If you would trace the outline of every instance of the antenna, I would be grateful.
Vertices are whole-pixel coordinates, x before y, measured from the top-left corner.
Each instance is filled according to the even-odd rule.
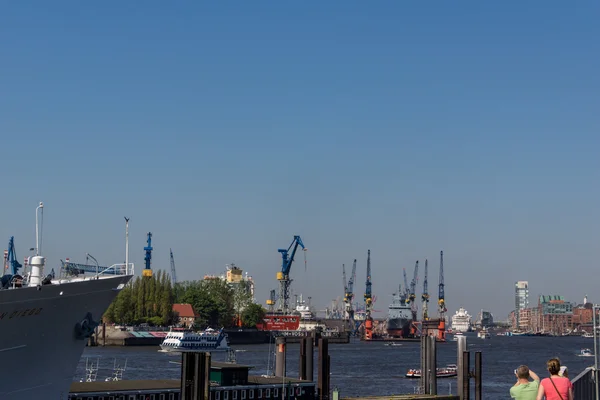
[[[36,256],[37,256],[41,255],[42,239],[43,217],[43,207],[44,207],[42,202],[41,201],[36,209]],[[39,210],[40,218],[38,222],[38,219],[38,212]]]
[[[129,256],[129,252],[128,233],[128,227],[129,219],[128,217],[124,217],[126,224],[126,240],[125,259],[125,268],[126,274],[128,274]]]

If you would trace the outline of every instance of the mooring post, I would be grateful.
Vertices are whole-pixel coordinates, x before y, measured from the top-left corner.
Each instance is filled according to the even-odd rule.
[[[437,395],[437,361],[436,340],[436,336],[428,336],[429,340],[429,346],[428,353],[430,370],[429,385],[430,389],[429,394],[433,395]]]
[[[286,337],[276,337],[276,358],[275,362],[276,366],[275,371],[275,376],[280,377],[286,377]]]
[[[299,366],[299,379],[302,380],[306,380],[306,344],[309,339],[310,338],[305,337],[300,339]]]
[[[102,328],[102,335],[103,341],[102,339],[103,347],[106,345],[106,323],[103,323]]]
[[[463,354],[462,371],[462,400],[470,400],[470,352],[464,350]]]
[[[201,379],[201,400],[210,400],[210,383],[211,361],[211,352],[203,352],[205,353],[199,353],[204,356],[199,361],[203,364]]]
[[[429,367],[428,346],[427,337],[422,334],[420,343],[421,357],[421,373],[420,384],[423,394],[429,394],[429,378],[428,380],[429,372]]]
[[[482,400],[482,353],[478,350],[475,354],[475,400]]]
[[[318,373],[318,380],[317,385],[318,393],[317,397],[321,400],[329,400],[329,370],[328,366],[329,362],[328,351],[328,342],[327,338],[320,338],[318,344],[319,348]]]
[[[312,382],[314,379],[313,367],[314,361],[314,349],[313,345],[314,345],[313,337],[312,336],[306,339],[306,345],[306,379]]]
[[[203,380],[204,377],[201,370],[204,368],[204,353],[183,352],[182,355],[181,382],[181,400],[199,400],[201,399]]]
[[[464,400],[463,397],[463,389],[462,391],[463,383],[463,353],[467,350],[466,337],[461,335],[458,336],[457,345],[457,392],[460,400]]]

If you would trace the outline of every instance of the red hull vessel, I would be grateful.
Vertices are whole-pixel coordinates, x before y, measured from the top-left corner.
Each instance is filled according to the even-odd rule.
[[[299,329],[300,323],[301,314],[285,313],[271,313],[266,314],[263,319],[262,323],[257,324],[257,328],[260,330],[269,331],[294,331]]]

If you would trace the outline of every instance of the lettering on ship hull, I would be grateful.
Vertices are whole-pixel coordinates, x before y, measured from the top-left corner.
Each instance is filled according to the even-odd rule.
[[[26,309],[16,310],[8,312],[0,312],[0,321],[3,320],[9,320],[18,317],[25,317],[38,315],[42,312],[43,308],[32,308],[30,309]]]

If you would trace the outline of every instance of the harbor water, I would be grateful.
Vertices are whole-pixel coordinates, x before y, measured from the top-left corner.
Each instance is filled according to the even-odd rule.
[[[587,367],[593,365],[594,358],[577,356],[582,348],[593,348],[593,339],[578,337],[514,337],[493,336],[489,339],[479,339],[470,332],[467,336],[467,345],[471,355],[471,369],[474,365],[474,353],[481,350],[483,359],[483,382],[484,398],[492,400],[509,398],[509,390],[516,380],[512,371],[524,363],[542,378],[549,375],[545,369],[545,362],[551,357],[559,357],[563,365],[568,367],[571,380]],[[419,368],[419,343],[403,342],[401,346],[386,346],[381,342],[367,342],[353,341],[349,344],[329,345],[331,360],[331,388],[338,387],[343,397],[350,397],[415,393],[418,380],[404,378],[408,368]],[[180,379],[180,354],[159,352],[159,347],[87,347],[77,369],[75,380],[84,379],[86,372],[86,360],[90,363],[99,361],[98,381],[103,380],[112,374],[114,362],[122,365],[127,361],[123,379]],[[237,363],[254,366],[251,374],[262,375],[274,371],[274,345],[259,345],[232,346],[236,351]],[[438,368],[456,362],[457,342],[438,343]],[[298,377],[299,344],[289,344],[287,356],[287,376]],[[438,394],[457,393],[456,378],[438,379]],[[213,353],[213,360],[224,361],[227,356],[222,353]],[[318,351],[315,347],[315,375],[316,379]]]

